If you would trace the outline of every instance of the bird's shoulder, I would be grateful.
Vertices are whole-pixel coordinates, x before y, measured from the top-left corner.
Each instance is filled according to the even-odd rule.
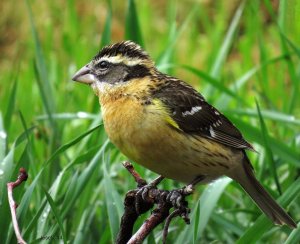
[[[244,139],[241,133],[233,124],[229,119],[214,107],[207,102],[204,97],[191,86],[185,82],[176,78],[162,74],[155,77],[157,83],[157,89],[152,90],[151,95],[153,99],[159,99],[166,107],[169,111],[170,116],[177,124],[180,129],[181,130],[186,133],[200,135],[231,147],[242,149],[247,149],[254,150],[251,144]]]

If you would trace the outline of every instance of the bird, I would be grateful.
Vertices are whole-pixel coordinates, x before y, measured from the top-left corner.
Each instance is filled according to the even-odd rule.
[[[255,151],[252,145],[246,141],[241,133],[227,117],[206,101],[204,97],[190,85],[184,81],[161,72],[157,69],[154,62],[149,55],[141,46],[130,40],[126,40],[103,47],[92,60],[75,73],[72,80],[86,84],[90,86],[99,99],[105,130],[111,142],[129,159],[164,177],[186,183],[195,182],[201,184],[209,183],[223,176],[227,176],[236,181],[248,194],[273,223],[279,225],[286,225],[292,228],[296,228],[296,224],[283,208],[276,202],[255,177],[253,168],[245,150]]]

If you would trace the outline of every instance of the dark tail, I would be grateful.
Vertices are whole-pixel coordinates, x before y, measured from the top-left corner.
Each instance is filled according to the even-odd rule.
[[[229,176],[233,179],[237,181],[249,195],[254,201],[261,210],[276,224],[282,225],[285,224],[292,228],[297,228],[297,226],[293,219],[289,216],[283,208],[276,203],[276,202],[263,187],[258,181],[254,175],[252,167],[246,155],[245,154],[245,159],[240,167],[238,167],[231,172]]]

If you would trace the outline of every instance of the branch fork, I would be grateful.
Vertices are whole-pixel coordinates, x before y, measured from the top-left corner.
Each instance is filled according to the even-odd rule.
[[[120,229],[117,238],[116,243],[121,244],[125,243],[132,244],[142,243],[143,241],[155,227],[165,221],[163,233],[163,242],[165,244],[168,233],[168,229],[171,222],[175,217],[180,216],[188,225],[190,222],[189,215],[190,211],[185,197],[191,194],[194,190],[192,184],[180,189],[170,191],[157,189],[157,185],[165,178],[161,176],[157,178],[149,184],[136,172],[133,166],[130,162],[124,162],[123,165],[134,178],[137,184],[137,188],[128,192],[125,197],[124,204],[124,213],[121,220]],[[152,211],[150,216],[142,225],[134,235],[132,235],[134,224],[139,216],[153,208],[156,204],[156,208]],[[170,213],[171,208],[175,209]]]

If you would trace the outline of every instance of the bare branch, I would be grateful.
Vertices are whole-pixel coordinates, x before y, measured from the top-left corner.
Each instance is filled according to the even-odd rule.
[[[164,224],[163,237],[163,244],[165,244],[166,243],[166,239],[168,234],[168,230],[171,220],[176,217],[180,215],[180,210],[178,209],[176,210],[174,210],[166,219],[165,226]]]
[[[143,187],[141,186],[147,185],[147,183],[135,170],[133,166],[130,162],[127,161],[123,163],[123,165],[129,172],[134,178],[138,185],[138,187]]]
[[[157,178],[148,184],[135,170],[132,164],[125,161],[124,166],[134,178],[139,188],[130,191],[126,194],[124,202],[124,208],[125,210],[121,220],[120,228],[116,243],[119,244],[128,243],[133,244],[142,243],[144,240],[154,228],[166,220],[165,227],[164,225],[163,242],[165,243],[168,232],[168,228],[172,219],[179,216],[188,224],[190,223],[189,216],[190,210],[187,201],[185,201],[185,197],[191,194],[193,191],[192,185],[186,187],[182,189],[178,189],[170,191],[158,189],[155,187],[165,178],[161,176]],[[134,224],[139,216],[151,209],[156,204],[157,206],[149,217],[142,225],[136,233],[132,235]],[[174,211],[170,214],[169,213],[170,209],[174,207]]]
[[[17,205],[13,198],[13,189],[21,184],[22,182],[27,180],[28,176],[28,175],[25,169],[24,168],[20,168],[18,177],[16,181],[7,183],[7,187],[9,204],[12,217],[12,219],[13,225],[17,240],[19,244],[26,244],[26,243],[23,239],[21,234],[20,231],[17,219],[16,211],[17,207]]]
[[[131,238],[128,242],[128,244],[138,244],[143,242],[143,241],[155,227],[164,221],[169,215],[169,210],[172,206],[166,203],[162,202],[158,205],[158,206],[152,213],[150,216],[143,224],[139,229]]]

